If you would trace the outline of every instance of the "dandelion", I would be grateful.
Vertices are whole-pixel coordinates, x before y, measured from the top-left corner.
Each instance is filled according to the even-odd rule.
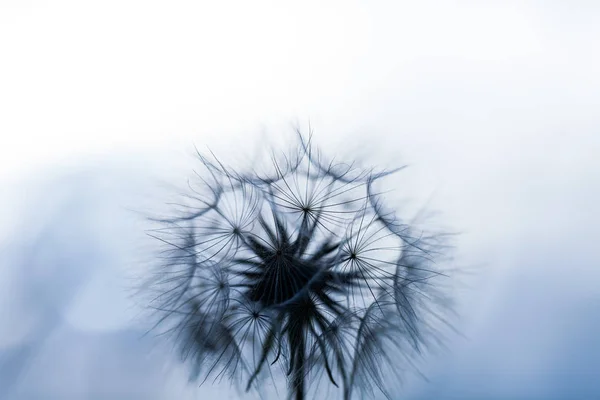
[[[191,379],[201,381],[227,379],[248,391],[261,388],[259,383],[269,376],[274,381],[278,372],[284,374],[289,397],[296,399],[314,398],[317,392],[333,389],[345,400],[357,395],[374,396],[378,391],[390,397],[390,385],[401,377],[401,364],[413,365],[414,358],[428,345],[429,333],[434,332],[434,318],[445,321],[439,311],[441,303],[433,280],[444,276],[437,267],[436,260],[444,247],[432,236],[427,236],[401,220],[383,205],[383,194],[375,188],[381,179],[398,171],[362,170],[351,164],[327,162],[309,140],[300,135],[298,151],[280,160],[273,156],[271,174],[240,173],[214,160],[198,154],[206,173],[198,174],[200,189],[191,188],[173,218],[154,219],[162,225],[150,234],[163,244],[158,271],[152,282],[157,294],[150,306],[159,313],[158,325],[166,326],[184,361],[192,367]]]

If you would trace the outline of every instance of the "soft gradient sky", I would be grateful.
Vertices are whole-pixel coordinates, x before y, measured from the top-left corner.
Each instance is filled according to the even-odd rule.
[[[1,0],[0,5],[0,384],[1,399],[203,398],[217,389],[187,387],[185,375],[161,345],[139,340],[139,319],[127,288],[144,240],[141,225],[127,208],[150,204],[165,180],[184,180],[192,164],[192,142],[237,161],[261,147],[257,139],[289,133],[291,124],[312,125],[318,142],[329,155],[359,157],[383,165],[411,164],[393,184],[395,196],[442,212],[439,222],[460,231],[458,264],[476,269],[457,290],[462,316],[459,327],[468,339],[457,339],[448,353],[431,360],[425,368],[431,383],[411,382],[404,393],[410,399],[587,399],[600,397],[600,343],[600,272],[597,259],[600,230],[600,72],[600,4],[593,1],[226,1],[73,1]]]

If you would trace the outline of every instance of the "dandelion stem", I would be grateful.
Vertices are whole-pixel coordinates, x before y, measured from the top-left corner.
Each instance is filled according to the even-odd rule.
[[[294,368],[294,373],[291,390],[295,392],[295,400],[305,400],[305,339],[303,333],[298,336],[297,349],[296,364]]]

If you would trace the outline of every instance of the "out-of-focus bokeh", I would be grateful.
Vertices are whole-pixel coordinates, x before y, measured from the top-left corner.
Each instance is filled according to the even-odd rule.
[[[193,146],[208,147],[228,162],[247,163],[270,143],[288,141],[294,123],[307,132],[309,122],[323,151],[339,158],[356,158],[384,166],[411,165],[397,176],[389,197],[409,214],[422,206],[442,213],[433,220],[458,232],[456,264],[464,273],[455,278],[460,337],[453,337],[446,352],[430,356],[422,368],[429,381],[408,378],[403,399],[592,399],[600,396],[600,274],[596,241],[600,238],[600,55],[600,6],[592,1],[301,1],[37,1],[3,0],[0,7],[0,399],[150,399],[239,398],[229,386],[187,384],[187,374],[167,343],[149,334],[135,291],[151,241],[144,234],[143,211],[157,207],[194,172]]]

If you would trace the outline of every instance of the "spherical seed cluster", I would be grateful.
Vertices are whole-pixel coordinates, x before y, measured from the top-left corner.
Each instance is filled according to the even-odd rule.
[[[226,377],[250,390],[264,377],[273,377],[273,367],[279,366],[286,376],[289,396],[297,399],[314,398],[321,385],[337,387],[337,393],[347,400],[357,392],[365,396],[379,391],[389,394],[387,379],[397,380],[402,356],[406,362],[425,345],[431,315],[442,319],[435,309],[432,279],[443,275],[435,269],[434,257],[441,247],[429,237],[419,234],[383,206],[382,196],[375,188],[377,182],[397,171],[360,170],[351,165],[326,161],[301,135],[298,152],[282,161],[273,160],[271,176],[239,173],[199,154],[206,171],[200,176],[202,191],[192,190],[177,217],[158,219],[162,226],[151,234],[165,245],[159,269],[152,286],[159,292],[150,305],[160,313],[159,324],[168,326],[183,358],[192,366],[192,377],[201,379]]]

